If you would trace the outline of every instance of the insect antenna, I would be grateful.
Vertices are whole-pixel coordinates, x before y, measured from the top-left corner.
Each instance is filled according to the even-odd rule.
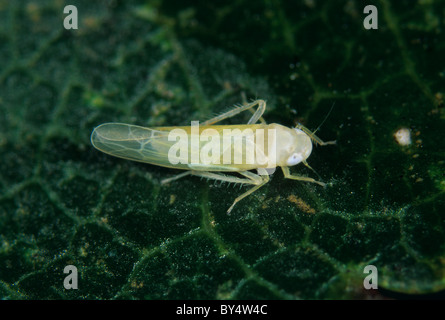
[[[330,110],[322,122],[314,132],[313,130],[313,132],[299,123],[297,124],[296,128],[301,130],[308,135],[313,142],[321,146],[330,145],[336,144],[336,140],[332,141],[325,142],[315,135],[315,134],[321,127],[325,122],[329,116],[333,109],[335,104],[335,100]]]
[[[337,101],[334,101],[328,113],[324,119],[321,123],[313,133],[315,136],[315,134],[321,127],[325,122],[329,116],[333,109],[335,105],[335,102]]]

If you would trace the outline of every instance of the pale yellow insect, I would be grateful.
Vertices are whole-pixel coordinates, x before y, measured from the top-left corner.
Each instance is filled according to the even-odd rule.
[[[163,180],[162,183],[167,183],[189,175],[193,175],[225,182],[254,185],[248,191],[237,197],[227,212],[231,211],[237,202],[251,194],[269,181],[269,173],[273,172],[276,167],[281,167],[285,178],[315,183],[324,186],[325,184],[309,177],[292,175],[288,168],[301,162],[310,168],[306,161],[312,150],[312,139],[316,144],[323,145],[334,144],[336,141],[324,142],[308,129],[301,125],[291,128],[276,124],[267,124],[262,117],[266,107],[266,102],[261,99],[245,104],[204,122],[197,129],[192,126],[176,127],[157,127],[149,128],[120,123],[105,123],[95,128],[91,136],[91,142],[95,148],[110,155],[130,160],[178,169],[187,170],[176,176]],[[213,125],[216,123],[236,115],[255,106],[259,106],[246,125]],[[178,130],[182,130],[188,137],[184,140],[171,135]],[[243,178],[215,172],[238,172]],[[238,155],[243,161],[233,161]],[[189,160],[200,153],[201,157],[197,156],[193,162]],[[225,136],[227,130],[231,131],[232,135]],[[254,149],[256,157],[251,157]],[[172,160],[179,152],[180,156]],[[179,151],[186,149],[185,154]],[[249,170],[257,170],[257,174]],[[212,155],[206,158],[202,155]],[[233,143],[224,144],[228,141]]]

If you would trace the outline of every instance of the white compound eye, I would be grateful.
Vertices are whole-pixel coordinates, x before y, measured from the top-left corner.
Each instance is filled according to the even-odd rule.
[[[289,166],[293,166],[299,163],[303,160],[303,157],[298,153],[293,153],[287,160],[287,165]]]

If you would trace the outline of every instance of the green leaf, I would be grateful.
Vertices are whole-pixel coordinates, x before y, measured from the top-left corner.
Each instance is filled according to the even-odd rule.
[[[29,1],[0,1],[0,296],[5,299],[295,299],[365,298],[376,293],[363,287],[365,265],[377,266],[379,288],[402,293],[433,293],[445,289],[445,151],[443,137],[444,118],[445,50],[443,11],[444,1],[371,1],[378,9],[378,30],[365,30],[362,1],[303,1],[299,4],[285,1],[241,1],[222,3],[203,1],[70,1],[78,9],[79,29],[64,30],[63,1]],[[244,189],[189,177],[161,186],[160,179],[173,176],[178,171],[114,158],[95,150],[88,139],[94,127],[109,120],[146,126],[187,125],[193,120],[205,120],[242,102],[242,97],[267,99],[266,120],[292,127],[298,122],[313,130],[326,120],[316,133],[325,141],[337,140],[336,146],[315,147],[308,161],[315,172],[298,164],[291,172],[325,181],[328,187],[285,179],[278,169],[269,183],[236,205],[230,216],[225,212]],[[67,264],[78,267],[78,290],[63,288]],[[410,131],[411,144],[398,144],[394,134],[404,127]],[[227,123],[245,123],[247,115],[240,115]]]

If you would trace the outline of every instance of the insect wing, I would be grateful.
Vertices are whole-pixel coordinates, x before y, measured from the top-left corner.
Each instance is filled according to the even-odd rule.
[[[121,123],[105,123],[95,128],[91,136],[91,142],[95,148],[110,155],[130,160],[167,166],[171,166],[168,160],[168,151],[174,142],[168,141],[169,131],[165,131]]]
[[[197,133],[190,127],[161,127],[149,128],[120,123],[105,123],[95,128],[91,136],[91,142],[95,148],[110,155],[130,160],[153,164],[166,167],[206,171],[235,171],[250,170],[257,167],[255,163],[246,163],[247,155],[252,155],[255,150],[253,130],[264,127],[260,125],[222,126],[202,126]],[[216,162],[207,163],[202,161],[203,154],[212,154],[216,151],[219,155]],[[186,152],[177,152],[179,149]],[[228,129],[229,135],[224,131]],[[183,134],[177,135],[178,131]],[[173,153],[174,157],[170,158]]]

